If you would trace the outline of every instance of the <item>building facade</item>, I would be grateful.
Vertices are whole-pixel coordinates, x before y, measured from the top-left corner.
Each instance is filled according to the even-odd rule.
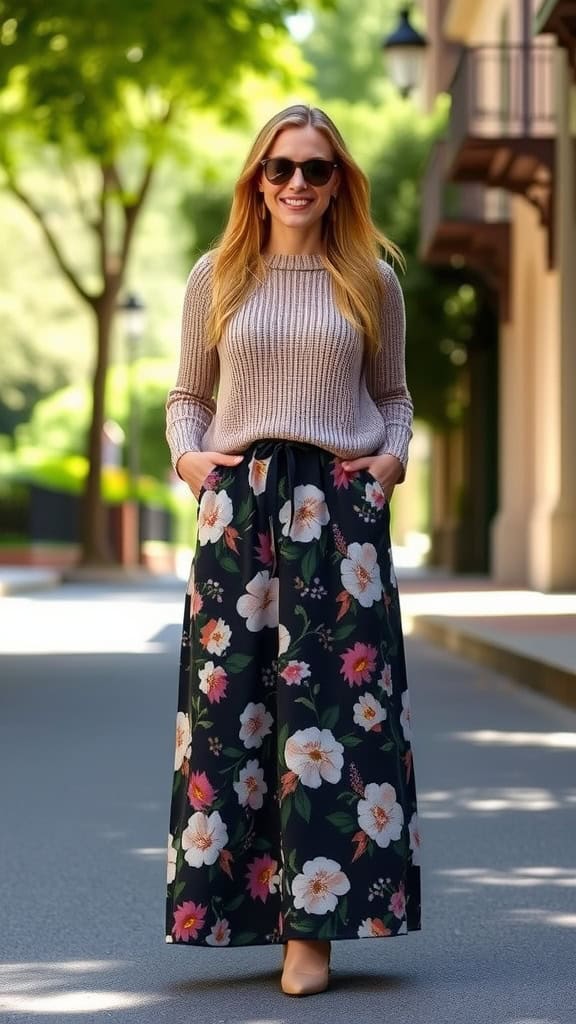
[[[443,90],[452,94],[448,133],[433,152],[425,174],[421,248],[425,261],[469,266],[482,276],[498,299],[498,392],[493,413],[498,433],[498,507],[491,523],[489,565],[492,576],[504,585],[528,585],[545,591],[575,588],[576,582],[576,4],[564,0],[424,0],[430,46],[426,85],[427,104]]]

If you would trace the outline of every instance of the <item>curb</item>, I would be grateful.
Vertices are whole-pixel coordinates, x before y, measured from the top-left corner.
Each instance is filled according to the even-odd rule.
[[[0,598],[14,596],[40,590],[48,590],[59,586],[62,581],[62,574],[58,572],[41,571],[34,573],[27,573],[21,575],[17,573],[4,576],[0,573]]]
[[[413,615],[412,620],[412,633],[454,653],[461,655],[511,678],[516,682],[564,704],[572,708],[576,708],[576,671],[571,671],[516,652],[489,640],[476,636],[434,617]]]

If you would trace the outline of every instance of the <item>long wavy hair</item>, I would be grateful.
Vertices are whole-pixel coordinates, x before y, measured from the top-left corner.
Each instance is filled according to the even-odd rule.
[[[262,171],[261,160],[266,157],[277,135],[286,128],[312,126],[328,138],[339,166],[340,180],[335,214],[330,206],[324,215],[323,234],[325,247],[324,264],[332,277],[335,301],[342,314],[363,336],[368,351],[376,351],[379,345],[381,319],[385,285],[377,265],[380,249],[403,265],[403,258],[398,248],[381,233],[370,216],[370,182],[351,156],[340,133],[332,121],[321,109],[298,104],[280,111],[262,128],[253,144],[236,185],[227,226],[213,252],[212,302],[208,325],[208,346],[217,344],[229,319],[242,305],[250,293],[265,277],[267,269],[262,253],[270,233],[270,215],[266,208],[265,221],[259,214],[261,199],[258,187]]]

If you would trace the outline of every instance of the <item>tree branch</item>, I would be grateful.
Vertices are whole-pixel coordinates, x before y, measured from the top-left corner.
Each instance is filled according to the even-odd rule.
[[[84,288],[79,279],[65,259],[59,244],[50,228],[42,211],[26,193],[19,186],[10,170],[5,167],[9,189],[26,207],[38,224],[51,251],[62,273],[82,300],[94,309],[95,298]]]

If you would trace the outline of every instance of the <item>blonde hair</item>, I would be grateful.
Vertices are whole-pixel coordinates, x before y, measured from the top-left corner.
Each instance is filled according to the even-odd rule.
[[[255,140],[236,184],[228,223],[214,251],[211,311],[208,324],[209,346],[217,344],[230,317],[239,309],[258,282],[264,279],[267,267],[262,252],[269,234],[269,213],[263,221],[259,214],[261,200],[258,185],[262,171],[261,161],[267,154],[278,134],[286,128],[312,126],[323,134],[331,144],[340,174],[336,215],[329,210],[324,214],[325,266],[332,276],[335,301],[342,315],[363,334],[368,351],[376,351],[379,346],[384,286],[377,262],[382,247],[386,255],[395,258],[403,265],[402,253],[378,230],[370,215],[370,185],[366,176],[352,158],[337,128],[321,109],[297,104],[280,111],[262,129]]]

